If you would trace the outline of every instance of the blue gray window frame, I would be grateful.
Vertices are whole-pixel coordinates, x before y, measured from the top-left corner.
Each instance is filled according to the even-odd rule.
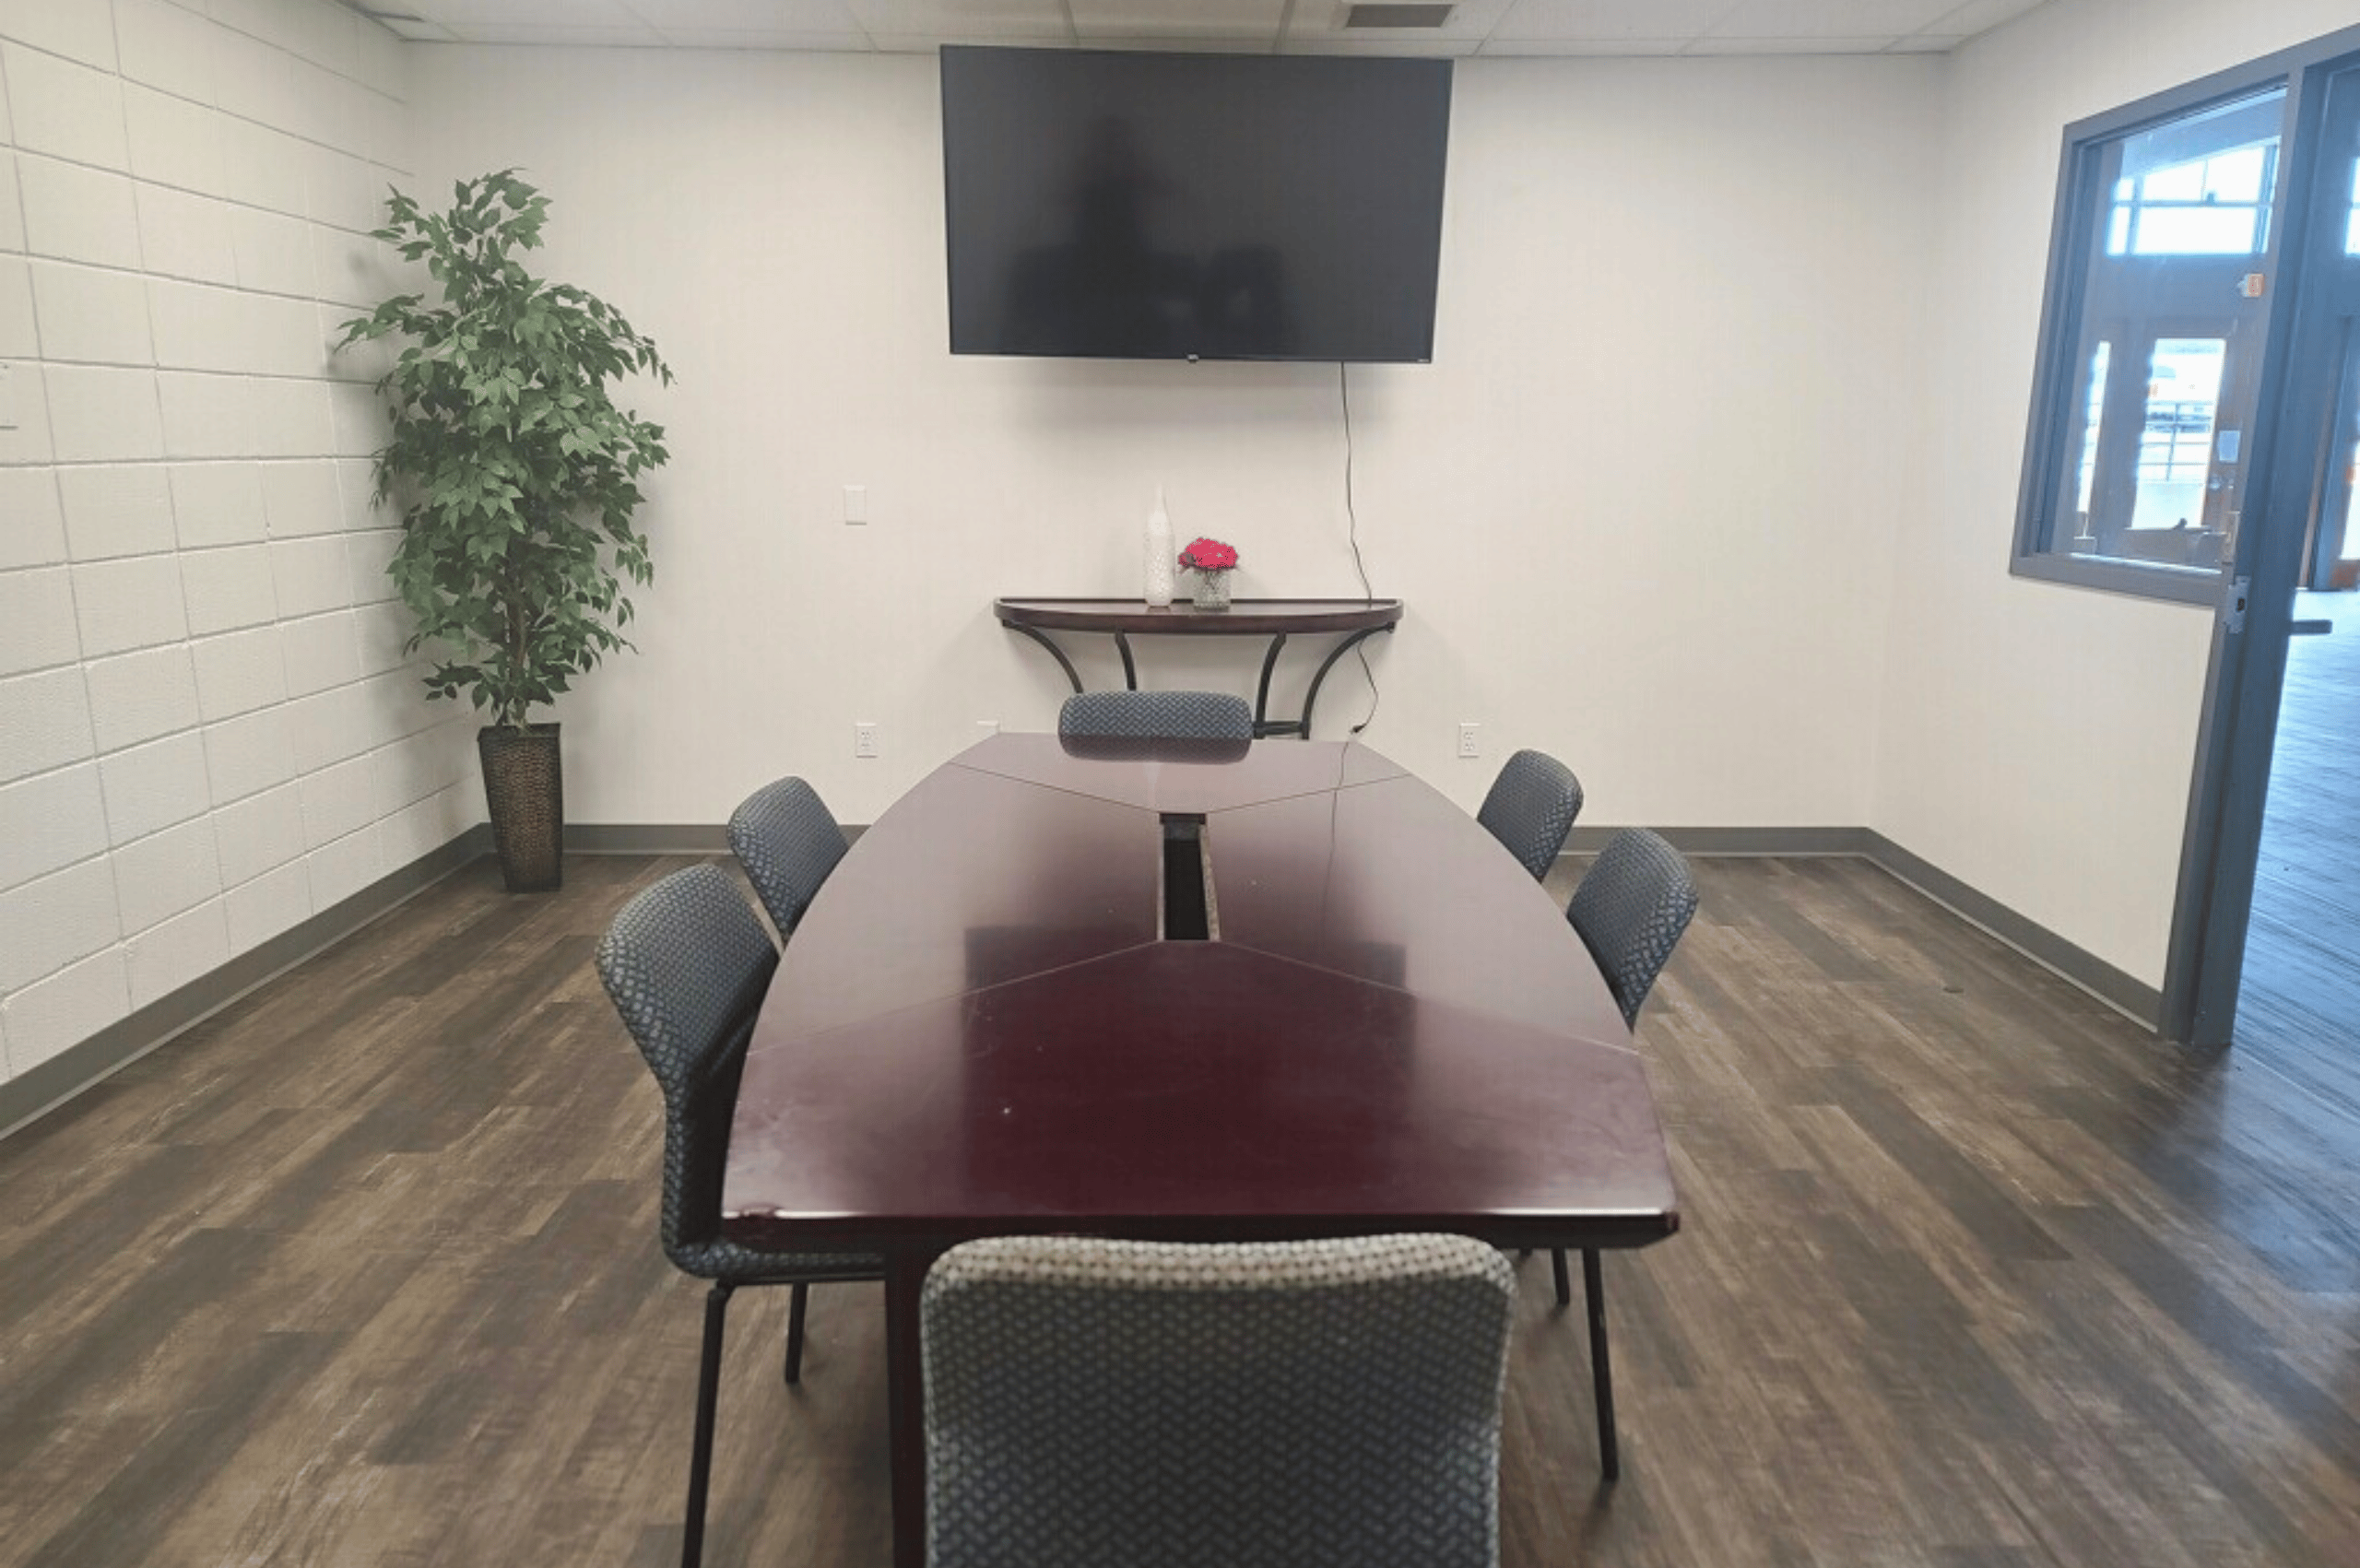
[[[2264,392],[2248,434],[2246,462],[2252,463],[2266,447],[2271,387],[2282,357],[2284,309],[2295,289],[2283,266],[2289,205],[2302,196],[2288,174],[2309,160],[2295,145],[2305,123],[2297,95],[2308,70],[2353,53],[2355,35],[2348,29],[2147,97],[2066,126],[2063,138],[2010,567],[2014,576],[2211,608],[2220,605],[2232,568],[2201,570],[2061,552],[2048,548],[2074,414],[2083,304],[2092,250],[2103,239],[2104,204],[2097,200],[2105,146],[2154,124],[2282,87],[2289,92],[2279,177],[2271,197],[2267,244],[2255,264],[2268,277],[2271,300],[2260,379]]]

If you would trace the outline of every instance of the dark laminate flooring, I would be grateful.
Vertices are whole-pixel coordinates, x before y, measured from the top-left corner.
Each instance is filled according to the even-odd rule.
[[[1689,1223],[1662,1247],[1608,1258],[1626,1480],[1599,1489],[1583,1331],[1552,1304],[1546,1258],[1528,1259],[1508,1389],[1503,1499],[1504,1562],[1966,1568],[2360,1564],[2360,1125],[2350,1106],[2247,1055],[2195,1056],[2163,1045],[1860,861],[1700,861],[1705,906],[1642,1024]],[[0,1562],[18,1564],[657,1565],[676,1557],[702,1292],[667,1269],[653,1235],[660,1102],[586,963],[596,934],[627,892],[677,861],[579,859],[561,896],[510,901],[478,865],[1,1145]],[[727,1362],[707,1561],[714,1565],[882,1564],[890,1555],[878,1288],[817,1289],[804,1385],[778,1382],[784,1291],[740,1294]]]
[[[2360,593],[2300,593],[2295,615],[2334,621],[2332,634],[2293,639],[2290,645],[2234,1039],[2244,1053],[2287,1074],[2360,1119]]]

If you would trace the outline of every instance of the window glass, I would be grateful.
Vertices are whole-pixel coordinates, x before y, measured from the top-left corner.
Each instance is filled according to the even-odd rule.
[[[2194,580],[2215,577],[2233,545],[2240,514],[2246,428],[2259,397],[2260,354],[2267,324],[2267,277],[2286,100],[2284,88],[2275,88],[2161,118],[2089,145],[2076,158],[2088,250],[2066,260],[2072,338],[2047,349],[2071,353],[2071,372],[2056,383],[2047,462],[2022,547],[2027,554],[2078,560]]]
[[[2210,476],[2225,343],[2218,338],[2158,340],[2153,353],[2140,445],[2135,468],[2135,500],[2130,525],[2132,529],[2187,529],[2202,513],[2205,484]]]
[[[2103,410],[2111,355],[2111,343],[2101,340],[2094,346],[2087,373],[2087,391],[2083,405],[2083,437],[2079,466],[2077,513],[2084,522],[2090,511],[2098,441],[2103,426]]]

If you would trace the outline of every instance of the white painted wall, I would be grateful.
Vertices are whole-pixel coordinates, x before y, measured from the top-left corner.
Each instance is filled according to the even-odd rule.
[[[477,788],[462,780],[467,729],[424,707],[399,651],[406,631],[382,573],[390,537],[367,508],[367,454],[380,440],[367,385],[335,380],[324,348],[336,324],[385,289],[370,229],[407,139],[403,51],[392,36],[327,0],[12,0],[0,6],[0,360],[11,381],[16,427],[0,430],[0,1063],[11,1078],[443,843],[475,819]]]
[[[1370,739],[1471,807],[1509,749],[1534,744],[1571,760],[1589,786],[1592,821],[1849,825],[1867,821],[1895,510],[1916,485],[1919,338],[1941,62],[1873,60],[1461,62],[1457,84],[1436,364],[1351,371],[1360,536],[1377,591],[1407,599],[1408,620],[1374,655],[1384,694]],[[1242,595],[1356,594],[1343,502],[1344,442],[1333,366],[1199,366],[951,358],[947,351],[937,75],[932,58],[440,48],[414,49],[411,76],[420,185],[518,163],[554,200],[546,269],[602,294],[660,342],[679,379],[632,399],[668,427],[675,460],[650,489],[657,585],[640,596],[639,654],[609,662],[566,707],[569,812],[581,822],[715,822],[761,781],[803,772],[845,820],[869,820],[990,719],[1049,727],[1064,688],[1050,661],[990,619],[996,593],[1137,594],[1140,528],[1160,479],[1182,540],[1206,531],[1240,546]],[[1253,647],[1203,659],[1147,644],[1150,683],[1251,687]],[[1323,696],[1323,735],[1366,710],[1366,688],[1348,662]],[[1481,721],[1488,756],[1460,763],[1450,745],[1457,720]],[[883,725],[883,760],[851,760],[854,721]],[[840,523],[844,484],[867,486],[871,525]],[[1092,683],[1118,678],[1102,650]]]
[[[2062,133],[2068,124],[2355,22],[2350,0],[2281,0],[2229,6],[2201,0],[2057,0],[1961,49],[1952,59],[1941,154],[1926,183],[1941,193],[1941,228],[1927,266],[1932,282],[1929,343],[1917,387],[1931,436],[1921,501],[1893,508],[1897,543],[1873,827],[1973,886],[2150,984],[2162,982],[2210,636],[2210,612],[2009,577],[2008,564]]]
[[[869,820],[987,719],[1044,728],[1062,692],[1048,661],[991,623],[994,593],[1132,593],[1140,522],[1161,479],[1179,528],[1239,543],[1245,594],[1351,594],[1340,422],[1331,369],[954,360],[945,352],[938,127],[931,59],[401,48],[327,0],[5,0],[0,6],[0,337],[20,424],[0,433],[0,1059],[13,1075],[448,839],[478,814],[464,717],[416,700],[380,570],[388,536],[362,505],[375,414],[320,349],[334,323],[385,287],[365,231],[385,177],[412,165],[419,189],[520,163],[557,201],[547,270],[601,291],[660,340],[681,379],[637,400],[671,427],[675,461],[652,488],[659,576],[625,655],[564,707],[575,820],[709,823],[765,778],[803,772],[847,820]],[[1385,699],[1369,737],[1469,805],[1508,749],[1537,744],[1577,765],[1597,822],[1871,826],[2142,980],[2159,980],[2207,632],[2202,613],[2009,579],[2005,568],[2059,134],[2067,122],[2349,22],[2345,0],[2056,0],[1947,60],[1466,61],[1459,67],[1436,365],[1353,371],[1360,535],[1377,589],[1411,605],[1397,640],[1372,645]],[[1153,682],[1245,685],[1251,661],[1148,646]],[[1351,666],[1330,685],[1323,734],[1366,707]],[[885,726],[881,761],[849,758],[855,719]],[[872,525],[838,523],[843,484],[868,486]],[[1449,755],[1459,719],[1485,725],[1481,762]]]

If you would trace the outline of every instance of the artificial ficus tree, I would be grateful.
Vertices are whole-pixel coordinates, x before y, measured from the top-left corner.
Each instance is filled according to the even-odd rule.
[[[605,302],[579,289],[534,277],[516,256],[539,245],[549,201],[510,169],[456,183],[449,209],[431,213],[397,190],[389,197],[387,224],[374,234],[411,263],[424,263],[441,295],[403,294],[345,324],[339,348],[385,338],[399,348],[377,386],[389,410],[391,441],[376,456],[377,497],[399,508],[403,528],[389,574],[417,620],[407,651],[430,645],[440,659],[425,679],[432,695],[454,698],[464,690],[497,726],[518,727],[606,654],[630,645],[620,631],[633,613],[620,578],[645,585],[653,576],[646,539],[633,525],[641,475],[667,460],[661,428],[615,406],[608,383],[637,371],[671,381],[654,344]]]

